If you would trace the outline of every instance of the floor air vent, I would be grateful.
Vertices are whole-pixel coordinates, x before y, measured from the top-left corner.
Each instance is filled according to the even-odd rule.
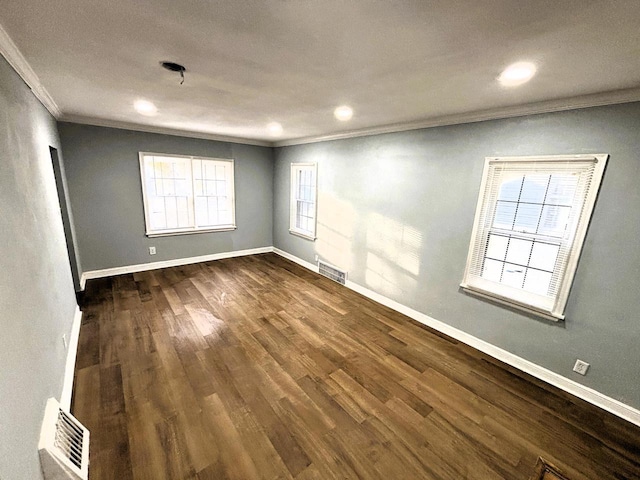
[[[63,410],[54,398],[50,398],[47,402],[40,438],[39,447],[40,462],[45,480],[88,480],[89,449],[89,431],[74,417]]]
[[[346,280],[346,272],[342,271],[335,267],[319,260],[318,265],[318,270],[320,274],[345,286]]]

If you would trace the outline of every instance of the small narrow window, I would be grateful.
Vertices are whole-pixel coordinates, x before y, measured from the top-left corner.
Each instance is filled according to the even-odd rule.
[[[290,209],[290,232],[308,239],[315,240],[316,236],[317,191],[317,168],[316,164],[308,163],[293,163],[291,166],[291,186]]]
[[[147,236],[158,236],[230,230],[235,229],[234,178],[234,160],[146,153],[140,153],[140,163],[143,191],[146,231]]]
[[[472,293],[476,293],[553,320],[564,319],[564,311],[608,155],[589,155],[525,157],[490,157],[486,159],[464,279],[461,286]]]

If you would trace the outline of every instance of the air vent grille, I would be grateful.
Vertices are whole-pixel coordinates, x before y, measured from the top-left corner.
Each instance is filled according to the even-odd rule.
[[[39,445],[39,451],[42,470],[45,480],[88,480],[89,449],[89,432],[75,417],[63,410],[54,398],[50,398],[47,402],[41,433]]]
[[[84,431],[72,418],[61,409],[59,409],[54,444],[64,454],[65,458],[69,459],[76,467],[81,468],[83,445]]]
[[[331,265],[321,261],[318,261],[318,270],[320,274],[345,286],[347,273]]]

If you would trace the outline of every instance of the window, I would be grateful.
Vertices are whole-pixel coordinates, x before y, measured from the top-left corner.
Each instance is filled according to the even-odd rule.
[[[308,239],[315,240],[316,230],[317,194],[317,168],[316,164],[308,163],[293,163],[291,166],[291,188],[290,211],[290,232]]]
[[[230,159],[220,159],[147,153],[140,153],[140,163],[143,192],[146,232],[147,236],[157,236],[230,230],[235,229],[234,180],[234,162]]]
[[[467,290],[553,320],[564,319],[564,310],[586,232],[608,156],[607,154],[589,155],[526,157],[490,157],[486,160],[464,278],[461,286]]]

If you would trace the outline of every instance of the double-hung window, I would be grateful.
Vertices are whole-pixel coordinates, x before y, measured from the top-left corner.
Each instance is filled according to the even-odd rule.
[[[317,198],[317,168],[316,164],[310,163],[291,163],[291,170],[290,220],[290,232],[308,239],[315,240],[316,234]]]
[[[147,236],[156,236],[231,230],[235,228],[234,181],[234,162],[230,159],[221,159],[148,153],[140,153],[140,162],[146,229]]]
[[[553,320],[564,319],[564,311],[608,155],[592,155],[547,156],[533,157],[490,157],[486,159],[467,263],[462,288]]]

